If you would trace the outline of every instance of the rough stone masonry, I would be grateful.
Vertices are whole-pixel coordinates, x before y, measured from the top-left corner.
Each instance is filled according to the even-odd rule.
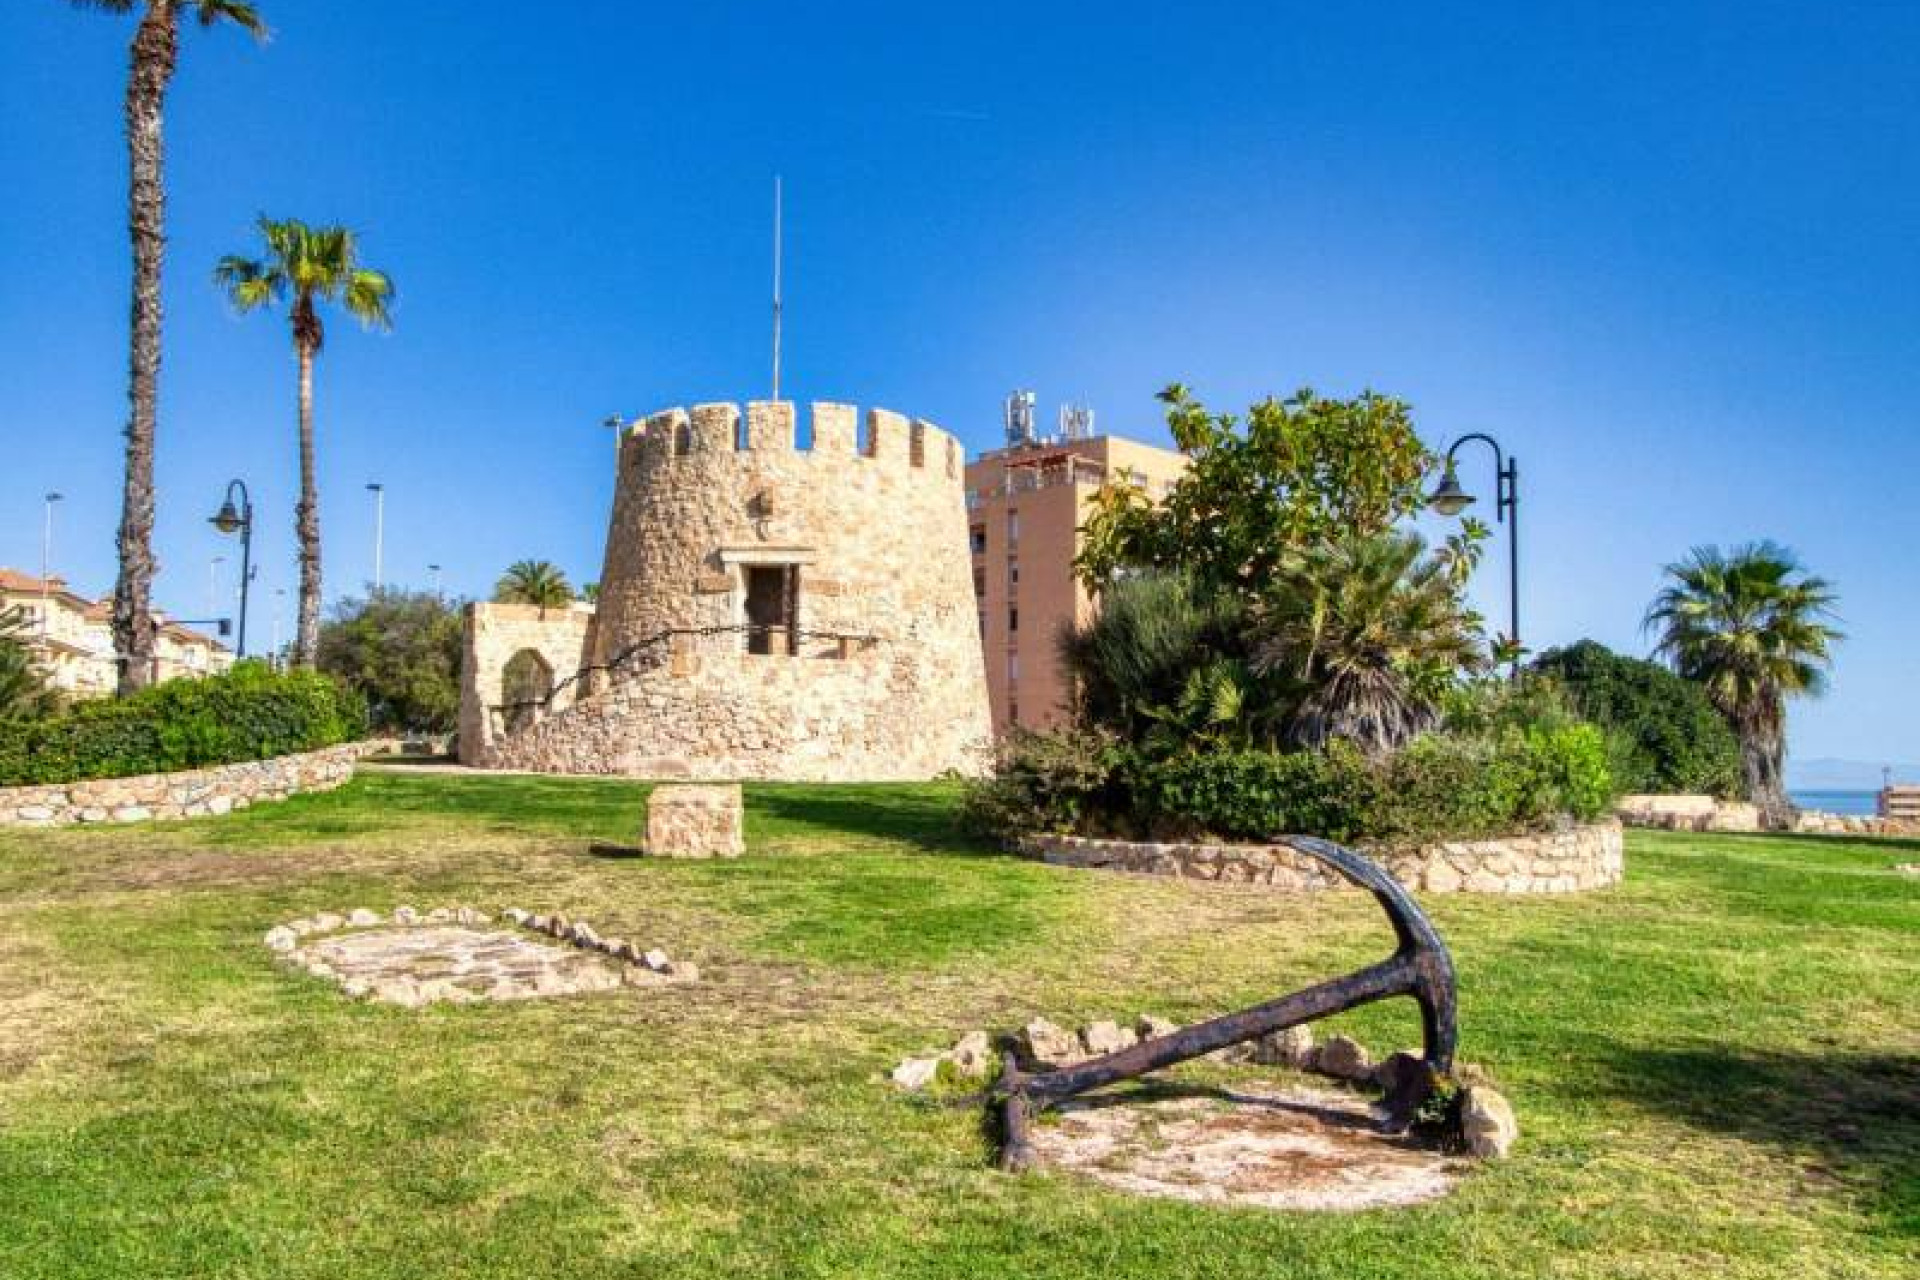
[[[863,433],[853,406],[813,404],[810,447],[800,448],[792,403],[762,402],[748,405],[710,404],[655,414],[623,437],[597,606],[592,612],[474,604],[467,611],[460,750],[463,761],[487,767],[703,780],[903,780],[984,769],[990,729],[984,665],[972,588],[960,445],[940,428],[880,409],[868,412]],[[506,698],[503,675],[514,662],[546,684],[551,696]]]

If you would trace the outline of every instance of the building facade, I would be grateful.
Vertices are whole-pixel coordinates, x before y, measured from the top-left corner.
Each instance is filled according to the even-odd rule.
[[[1016,725],[1033,728],[1057,727],[1070,717],[1072,684],[1057,655],[1057,638],[1063,629],[1086,620],[1093,603],[1072,570],[1091,496],[1110,481],[1129,481],[1157,502],[1186,469],[1186,458],[1175,451],[1111,436],[1095,435],[1082,438],[1029,441],[986,453],[966,467],[969,542],[978,624],[987,665],[987,684],[996,735]]]
[[[25,637],[36,664],[46,673],[51,684],[70,699],[111,695],[117,687],[117,671],[111,627],[111,599],[92,600],[71,591],[59,577],[44,578],[0,566],[0,610],[15,610],[24,620]],[[201,676],[230,668],[234,655],[213,638],[156,614],[155,679]]]
[[[915,779],[982,769],[990,730],[987,690],[970,584],[960,444],[943,430],[879,409],[860,419],[851,405],[815,403],[805,444],[790,402],[710,404],[656,414],[624,435],[597,601],[592,611],[477,604],[467,610],[460,746],[463,761],[488,767],[665,778],[830,780]]]

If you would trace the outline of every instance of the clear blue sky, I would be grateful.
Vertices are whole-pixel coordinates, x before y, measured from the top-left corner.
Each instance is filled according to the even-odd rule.
[[[203,522],[231,473],[251,480],[262,513],[262,641],[273,587],[292,587],[293,367],[282,320],[231,317],[206,280],[217,255],[249,247],[256,212],[349,222],[400,286],[397,332],[381,338],[336,322],[317,382],[329,594],[357,588],[371,573],[370,478],[388,485],[388,579],[421,585],[436,560],[450,589],[477,594],[515,557],[551,557],[581,581],[597,575],[611,477],[604,414],[765,394],[769,180],[785,174],[788,212],[787,391],[930,416],[978,448],[994,444],[1003,392],[1033,386],[1047,418],[1068,397],[1093,403],[1107,429],[1164,439],[1151,393],[1176,378],[1223,406],[1307,384],[1337,394],[1370,387],[1409,399],[1430,442],[1484,428],[1517,452],[1523,471],[1526,639],[1537,646],[1590,635],[1633,652],[1661,563],[1702,542],[1775,536],[1839,583],[1849,632],[1829,699],[1794,712],[1798,754],[1920,758],[1915,405],[1920,402],[1920,18],[1905,4],[955,6],[593,3],[539,7],[468,0],[262,0],[274,41],[190,30],[168,116],[171,251],[160,459],[161,602],[186,616],[205,612],[209,557],[232,552]],[[0,430],[0,563],[37,569],[42,491],[62,489],[55,564],[85,591],[110,588],[123,407],[127,285],[121,97],[129,24],[52,0],[11,0],[0,14]],[[1501,550],[1479,584],[1488,611],[1504,611]],[[1489,463],[1475,456],[1465,478],[1485,490]]]

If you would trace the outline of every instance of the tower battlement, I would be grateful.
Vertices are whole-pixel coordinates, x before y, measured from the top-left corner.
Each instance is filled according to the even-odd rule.
[[[622,451],[623,463],[630,449],[644,459],[679,458],[700,454],[754,454],[797,453],[817,458],[859,459],[883,466],[904,466],[934,477],[960,479],[964,466],[963,450],[956,438],[931,422],[881,408],[868,408],[863,421],[857,406],[834,402],[811,403],[809,445],[801,447],[796,406],[791,401],[755,401],[746,403],[744,414],[737,403],[717,402],[665,409],[634,423],[625,434]]]

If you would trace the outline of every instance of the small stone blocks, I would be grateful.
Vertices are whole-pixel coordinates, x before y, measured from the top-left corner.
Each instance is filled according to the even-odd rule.
[[[743,808],[741,788],[738,784],[668,784],[655,787],[649,796],[645,848],[650,856],[690,858],[739,857],[743,852]]]

